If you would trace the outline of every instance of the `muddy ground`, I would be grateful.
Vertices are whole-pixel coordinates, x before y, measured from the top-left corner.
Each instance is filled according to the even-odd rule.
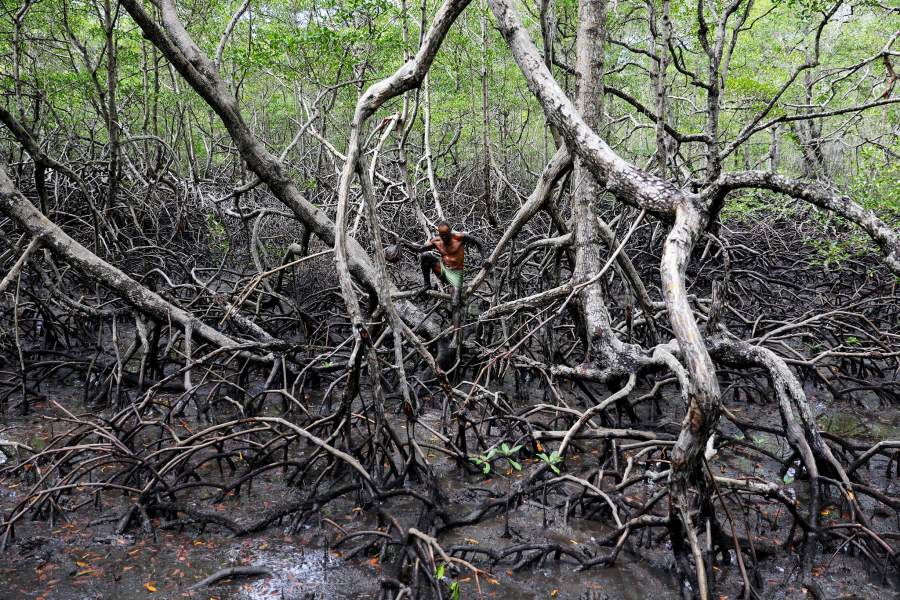
[[[105,491],[97,504],[69,514],[65,522],[24,521],[15,528],[15,540],[0,565],[0,599],[177,598],[259,599],[380,598],[379,578],[384,569],[371,549],[354,552],[353,541],[334,549],[333,543],[348,533],[377,528],[377,510],[382,507],[406,526],[415,526],[419,510],[399,500],[384,506],[356,506],[350,496],[331,503],[294,533],[278,523],[261,533],[235,539],[222,529],[153,521],[154,529],[148,533],[138,526],[116,535],[117,521],[130,499]],[[463,571],[456,576],[461,598],[579,598],[666,599],[679,597],[673,574],[670,548],[663,532],[655,530],[630,541],[614,566],[579,572],[564,558],[514,570],[515,564],[477,564],[486,572],[477,577]],[[568,506],[532,497],[521,505],[473,526],[455,529],[439,538],[442,546],[504,547],[527,542],[557,542],[590,554],[598,551],[591,542],[609,530],[603,519],[570,518]],[[770,598],[802,598],[797,557],[791,547],[766,556],[767,544],[775,547],[786,539],[788,519],[775,503],[760,507],[745,522],[760,544],[758,572]],[[816,559],[822,587],[834,598],[897,599],[897,574],[882,572],[840,547],[836,552],[821,552]],[[452,503],[462,514],[480,502],[502,495],[522,474],[500,461],[487,476],[461,472],[450,459],[428,452]],[[820,425],[827,431],[872,442],[899,436],[900,412],[894,408],[817,404]],[[277,471],[256,480],[250,492],[214,505],[213,509],[239,521],[248,520],[296,493],[285,486]],[[8,416],[0,437],[40,449],[59,424],[52,421],[55,409],[45,400],[34,404],[28,417]],[[711,464],[723,474],[779,479],[774,464],[761,459],[759,453],[730,451],[717,456]],[[252,565],[268,569],[273,575],[221,581],[200,591],[188,588],[222,568]],[[730,408],[747,420],[777,425],[777,409],[754,403],[734,403]],[[0,508],[7,512],[22,498],[27,483],[9,477],[0,483]],[[733,564],[717,566],[715,574],[724,597],[736,597],[740,589],[739,572]],[[76,386],[47,392],[74,412],[83,409],[81,391]],[[677,402],[672,397],[661,403],[663,414],[655,414],[649,405],[638,410],[641,417],[675,423]],[[783,456],[787,448],[775,438],[760,433],[746,442]],[[571,469],[588,464],[599,450],[587,442],[572,460]],[[822,519],[841,521],[840,507],[825,500]],[[806,493],[806,483],[798,480],[790,485],[801,505]],[[525,473],[539,462],[533,457],[519,456]],[[900,489],[896,479],[879,482],[896,496]],[[437,410],[425,413],[422,420],[437,427]],[[522,403],[538,401],[542,392],[536,387]],[[742,437],[738,430],[724,423],[722,434]],[[649,483],[631,494],[651,494],[656,484]],[[883,471],[884,462],[876,458],[871,472]],[[208,502],[198,498],[197,505],[209,508]]]

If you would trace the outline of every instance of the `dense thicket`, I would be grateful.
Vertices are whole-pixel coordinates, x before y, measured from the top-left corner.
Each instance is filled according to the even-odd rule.
[[[886,576],[897,567],[897,431],[861,438],[825,426],[838,410],[893,411],[900,396],[900,48],[900,9],[880,2],[603,0],[393,2],[382,0],[333,1],[1,0],[0,50],[0,405],[7,414],[47,413],[66,423],[44,450],[0,436],[6,479],[27,482],[29,493],[3,509],[3,547],[25,517],[55,518],[93,501],[114,516],[119,532],[156,523],[216,527],[249,536],[286,519],[296,531],[324,506],[353,500],[378,517],[379,530],[340,531],[389,566],[379,581],[385,597],[453,595],[444,567],[477,571],[508,562],[522,568],[552,557],[585,569],[640,552],[645,530],[661,531],[671,547],[679,595],[705,598],[734,586],[747,598],[767,594],[761,574],[766,556],[796,555],[800,583],[814,596],[832,593],[814,580],[823,556],[848,548]],[[528,500],[602,525],[605,534],[577,551],[539,534],[519,543],[450,547],[443,536],[517,510]],[[417,253],[443,219],[489,242],[481,257],[471,249],[461,305],[445,290],[422,292]],[[201,507],[247,489],[273,469],[285,472],[280,506],[233,520]],[[745,515],[772,502],[789,513],[783,548],[767,547]],[[485,497],[459,499],[442,480],[452,471],[470,480],[515,466]],[[84,386],[77,405],[55,397],[71,381]],[[822,519],[829,505],[843,509],[839,523]],[[765,463],[760,470],[735,461],[743,454]],[[393,512],[413,502],[418,515]],[[749,442],[770,435],[771,446]]]

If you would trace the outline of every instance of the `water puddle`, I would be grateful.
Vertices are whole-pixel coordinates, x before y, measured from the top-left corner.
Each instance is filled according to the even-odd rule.
[[[267,568],[275,577],[260,577],[232,585],[233,591],[228,597],[238,600],[301,599],[361,596],[367,591],[372,591],[372,576],[337,558],[330,552],[320,548],[312,548],[283,543],[275,543],[259,540],[253,546],[233,549],[228,553],[230,561],[236,564]]]

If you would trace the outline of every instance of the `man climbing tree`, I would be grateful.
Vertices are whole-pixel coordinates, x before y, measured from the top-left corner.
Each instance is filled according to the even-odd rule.
[[[448,222],[442,220],[437,227],[438,236],[416,249],[422,254],[420,260],[423,276],[423,293],[431,289],[431,275],[432,271],[443,281],[452,286],[452,302],[455,307],[461,304],[464,273],[465,252],[464,248],[466,244],[471,244],[477,247],[480,254],[485,257],[485,245],[482,240],[468,233],[452,231]],[[486,258],[482,263],[482,268],[489,270],[491,265]]]
[[[491,593],[512,597],[533,594],[551,561],[560,598],[599,594],[705,600],[721,597],[896,597],[900,552],[900,139],[900,11],[895,2],[707,0],[344,2],[220,0],[10,0],[0,3],[0,541],[2,598],[29,598],[53,583],[20,575],[67,564],[71,548],[52,533],[35,545],[36,521],[66,519],[85,562],[123,535],[161,558],[155,573],[126,566],[134,553],[118,552],[69,578],[100,597],[175,596],[189,590],[228,595],[225,580],[254,576],[257,594],[425,599],[478,596],[481,575],[491,571]],[[297,549],[342,556],[329,583],[253,566],[164,578],[183,546],[207,567],[269,544],[277,562],[297,563]],[[426,291],[435,273],[451,295],[421,292],[417,277],[401,292],[406,251],[420,261]],[[464,277],[469,243],[479,250],[478,275]],[[339,526],[325,517],[350,507],[358,515]],[[260,494],[279,500],[260,508]]]

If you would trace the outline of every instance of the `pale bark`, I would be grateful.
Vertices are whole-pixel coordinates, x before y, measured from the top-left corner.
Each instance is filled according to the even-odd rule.
[[[4,278],[0,280],[0,296],[4,293],[6,289],[22,270],[28,262],[34,251],[40,247],[40,243],[38,239],[34,238],[25,249]]]
[[[509,242],[516,237],[524,225],[542,209],[552,197],[552,193],[556,185],[572,167],[572,157],[563,145],[554,155],[542,172],[532,192],[516,213],[501,238],[494,247],[488,259],[490,263],[496,264]],[[487,274],[486,270],[480,270],[465,293],[469,294],[476,290],[484,280]]]
[[[369,201],[373,201],[361,156],[362,151],[361,132],[366,122],[385,102],[421,84],[427,73],[451,25],[468,4],[469,0],[447,0],[438,11],[430,28],[415,56],[409,60],[390,76],[370,86],[358,99],[351,127],[346,156],[339,183],[334,248],[340,288],[352,323],[356,340],[354,354],[358,354],[364,344],[368,344],[370,369],[377,385],[378,378],[377,359],[371,346],[349,270],[349,252],[351,239],[347,234],[348,209],[351,184],[355,176],[359,175],[364,195]],[[375,288],[393,326],[400,326],[391,316],[394,309],[380,238],[379,224],[373,220],[370,224],[376,243],[376,258],[379,268]],[[413,343],[425,360],[430,362],[445,388],[449,393],[449,384],[425,348],[407,328],[402,331]],[[358,368],[354,365],[351,370],[351,381],[358,377]],[[350,395],[356,393],[350,385]]]
[[[162,322],[173,322],[186,329],[190,328],[198,335],[219,347],[239,347],[239,342],[207,325],[183,309],[174,305],[148,289],[120,270],[104,261],[68,235],[33,206],[16,188],[5,172],[5,168],[0,167],[0,212],[8,216],[43,245],[76,268],[86,276],[95,280],[118,295],[129,304]]]
[[[582,0],[579,4],[579,26],[576,39],[576,61],[575,66],[578,88],[576,106],[586,125],[593,131],[600,131],[603,123],[604,95],[604,46],[606,34],[605,22],[607,9],[605,0]],[[602,267],[601,238],[594,209],[603,193],[604,182],[585,166],[582,158],[575,157],[573,173],[572,213],[575,254],[574,284],[586,283]],[[611,318],[606,304],[601,281],[596,281],[583,287],[578,294],[578,303],[583,319],[585,351],[585,362],[621,352],[621,343],[612,331]]]
[[[849,198],[826,188],[815,182],[795,179],[765,171],[729,172],[721,176],[708,192],[723,197],[730,191],[743,188],[766,189],[800,199],[824,209],[832,211],[862,228],[880,248],[885,257],[886,264],[895,275],[900,275],[900,233],[880,219],[874,212],[861,206]]]
[[[300,221],[325,243],[335,244],[335,224],[324,211],[310,203],[287,174],[282,163],[257,139],[243,119],[237,101],[228,89],[215,66],[195,44],[179,20],[172,0],[159,0],[164,30],[146,12],[138,0],[122,0],[122,4],[142,30],[145,36],[157,47],[173,66],[218,115],[231,136],[241,156],[253,172],[268,185],[273,194],[293,212]],[[347,242],[347,259],[351,272],[373,289],[377,288],[379,280],[377,272],[362,247],[353,238]],[[436,327],[425,321],[424,313],[410,301],[400,301],[396,307],[405,320],[430,332]]]

